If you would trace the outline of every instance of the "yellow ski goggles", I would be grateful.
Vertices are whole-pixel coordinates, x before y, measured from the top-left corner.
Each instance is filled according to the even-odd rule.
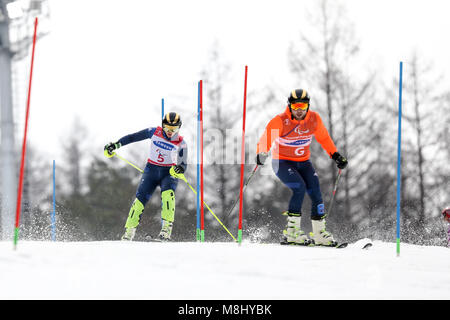
[[[296,110],[300,109],[305,110],[308,108],[309,104],[310,103],[304,102],[300,102],[298,103],[291,103],[291,108],[292,110]]]
[[[167,133],[172,132],[170,133],[175,133],[179,131],[180,127],[178,126],[163,125],[163,130]]]

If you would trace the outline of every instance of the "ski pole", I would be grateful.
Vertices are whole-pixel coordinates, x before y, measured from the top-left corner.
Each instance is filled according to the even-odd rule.
[[[450,222],[447,222],[447,247],[449,247],[450,249]]]
[[[234,241],[238,241],[236,239],[224,225],[220,220],[209,207],[206,203],[206,202],[203,201],[204,204],[211,213],[221,225],[228,233],[233,239]],[[185,182],[195,194],[197,194],[196,190],[189,183],[185,177],[184,174],[176,174],[175,176]],[[142,173],[144,172],[144,171],[132,163],[127,160],[116,153],[113,154],[123,161],[124,161]],[[173,170],[171,167],[170,171],[173,172]]]
[[[330,202],[327,217],[330,213],[333,205],[334,200],[338,185],[339,180],[341,175],[342,169],[339,169],[338,175],[336,180],[335,183],[334,188]]]
[[[450,249],[450,223],[447,223],[447,247],[449,247]]]
[[[236,243],[237,240],[236,239],[225,226],[220,220],[209,207],[204,200],[203,203],[214,217],[226,231],[233,239]],[[170,169],[171,175],[172,175],[177,178],[183,180],[196,195],[197,195],[197,192],[187,180],[184,174],[173,174],[171,173],[174,173],[173,168]]]
[[[443,222],[444,230],[447,234],[447,247],[449,247],[450,249],[450,207],[447,207],[442,211],[443,219],[444,217]]]
[[[144,173],[144,171],[132,163],[127,160],[116,153],[113,154],[118,157],[120,159],[124,161],[142,173]]]
[[[258,165],[257,164],[246,181],[243,187],[242,193],[243,193],[246,187],[251,179],[255,173],[258,167]],[[234,208],[239,201],[240,199],[240,193],[237,200],[236,200],[226,216],[227,217],[231,214]]]

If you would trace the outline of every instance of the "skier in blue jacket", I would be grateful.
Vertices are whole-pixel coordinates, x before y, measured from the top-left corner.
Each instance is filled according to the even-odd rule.
[[[146,204],[149,200],[157,186],[161,187],[162,210],[161,209],[162,226],[158,238],[163,241],[170,240],[172,231],[175,213],[175,192],[178,182],[177,175],[184,173],[187,167],[187,146],[182,136],[179,135],[179,130],[182,124],[181,118],[179,114],[175,112],[170,112],[165,115],[162,121],[162,126],[148,128],[132,134],[124,136],[114,143],[108,143],[104,148],[104,155],[109,158],[114,156],[114,150],[131,143],[147,139],[151,139],[150,150],[150,154],[140,183],[137,189],[136,197],[130,209],[125,225],[125,232],[121,239],[130,241],[134,238],[140,218]]]

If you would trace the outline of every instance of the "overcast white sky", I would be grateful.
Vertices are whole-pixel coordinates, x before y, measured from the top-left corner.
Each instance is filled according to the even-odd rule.
[[[51,18],[51,33],[37,44],[32,92],[29,134],[29,140],[51,159],[60,159],[60,139],[66,135],[75,115],[79,116],[91,134],[91,149],[97,148],[100,155],[104,144],[126,134],[159,124],[161,99],[165,98],[167,111],[172,103],[183,104],[183,108],[193,110],[182,114],[186,128],[196,128],[195,115],[197,104],[197,84],[204,69],[213,43],[217,40],[221,45],[223,57],[233,66],[236,101],[242,102],[245,64],[249,67],[248,89],[255,91],[273,82],[288,91],[305,85],[293,82],[287,64],[287,50],[290,44],[311,27],[304,18],[305,8],[311,8],[316,1],[310,0],[247,1],[237,0],[218,1],[204,0],[187,1],[109,0],[54,0],[50,2]],[[376,59],[382,67],[379,72],[391,78],[398,75],[399,62],[407,60],[414,48],[426,58],[434,62],[438,70],[450,76],[450,52],[447,34],[450,30],[450,0],[426,0],[345,0],[348,16],[353,21],[365,58],[369,61]],[[23,133],[21,128],[17,140],[21,142]],[[26,82],[29,74],[27,69],[23,77]],[[286,99],[284,95],[280,100],[280,108]],[[20,124],[24,115],[18,114]],[[204,112],[210,112],[206,104]]]

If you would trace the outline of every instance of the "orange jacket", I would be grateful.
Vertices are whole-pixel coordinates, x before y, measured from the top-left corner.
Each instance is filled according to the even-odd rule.
[[[321,118],[317,112],[309,110],[304,120],[299,121],[291,118],[291,113],[288,106],[284,112],[274,117],[268,124],[257,145],[257,153],[264,152],[269,152],[273,144],[275,144],[272,151],[272,158],[296,161],[305,161],[309,159],[310,153],[309,146],[312,141],[313,135],[330,157],[338,150],[335,145],[323,123]]]

